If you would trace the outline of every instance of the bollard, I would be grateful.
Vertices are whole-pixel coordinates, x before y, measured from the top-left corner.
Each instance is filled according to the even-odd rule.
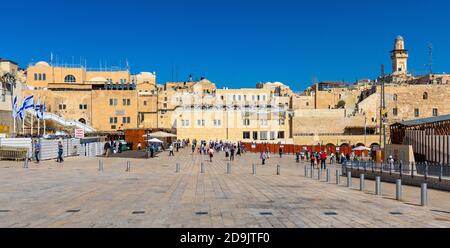
[[[27,169],[29,168],[28,162],[28,158],[27,157],[24,161],[24,168]]]
[[[328,168],[326,172],[326,182],[329,183],[331,182],[331,170]]]
[[[131,162],[129,161],[127,161],[126,172],[130,172],[131,170]]]
[[[402,199],[402,183],[401,179],[397,179],[396,182],[396,200],[397,200],[401,201]]]
[[[422,183],[421,186],[421,206],[422,206],[426,207],[428,204],[427,187],[427,183]]]
[[[201,163],[201,173],[205,173],[205,170],[204,163]]]
[[[365,184],[364,179],[365,181],[365,176],[364,174],[360,174],[360,191],[363,191],[364,193],[365,189]]]
[[[277,165],[277,175],[280,175],[281,174],[280,169],[281,171],[281,166],[279,165]]]
[[[229,163],[227,163],[227,174],[231,174],[231,164]]]
[[[308,177],[308,166],[305,165],[304,172],[304,176],[307,177]]]
[[[352,178],[351,171],[350,171],[348,172],[347,173],[347,187],[351,188],[352,186]]]
[[[103,171],[103,161],[101,160],[99,160],[99,170],[98,168],[99,171]]]
[[[322,168],[319,167],[318,170],[318,176],[317,178],[320,182],[322,175]]]
[[[176,173],[179,173],[180,171],[180,164],[178,163],[176,163]]]
[[[377,195],[381,195],[381,177],[379,176],[376,177],[375,188],[375,194]]]
[[[315,170],[313,166],[312,165],[311,170],[310,177],[313,178],[314,178],[314,174]]]
[[[252,171],[253,176],[254,175],[256,175],[256,166],[254,163],[252,166],[253,173]]]
[[[341,179],[340,181],[341,177],[341,171],[340,170],[336,170],[336,184],[339,185],[341,184]]]

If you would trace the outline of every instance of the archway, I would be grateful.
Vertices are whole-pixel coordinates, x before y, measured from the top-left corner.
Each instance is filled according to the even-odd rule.
[[[79,119],[79,122],[86,125],[86,120],[84,118],[80,118],[82,119]]]
[[[334,144],[330,143],[326,145],[326,152],[329,156],[331,153],[336,153],[336,148]]]

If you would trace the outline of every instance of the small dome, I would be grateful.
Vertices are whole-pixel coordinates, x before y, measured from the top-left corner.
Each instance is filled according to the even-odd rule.
[[[405,39],[401,36],[399,34],[396,38],[396,40],[403,40]]]
[[[35,66],[42,67],[50,67],[50,66],[47,62],[43,61],[41,61],[37,63],[36,62]]]

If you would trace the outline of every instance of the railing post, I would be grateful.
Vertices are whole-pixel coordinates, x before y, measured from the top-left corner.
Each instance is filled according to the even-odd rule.
[[[440,169],[439,178],[439,182],[442,182],[443,172],[443,164],[440,164]]]
[[[381,177],[379,176],[376,177],[375,191],[376,195],[381,195]]]
[[[326,172],[326,179],[327,183],[330,183],[331,181],[331,170],[328,168]]]
[[[311,166],[311,169],[310,178],[314,178],[314,172],[315,170],[313,166]]]
[[[411,177],[414,178],[414,167],[415,163],[413,162],[411,162]]]
[[[422,206],[426,207],[428,204],[427,186],[427,183],[422,183],[421,186],[421,206]]]
[[[351,188],[352,186],[352,173],[353,172],[349,171],[347,173],[347,187]]]
[[[336,170],[336,184],[339,185],[341,184],[341,171],[340,170]]]
[[[365,184],[364,179],[365,181],[365,176],[364,174],[360,174],[360,191],[363,191],[364,193],[365,189]]]
[[[308,167],[309,166],[305,165],[304,172],[304,176],[307,177],[308,177]]]
[[[402,181],[401,179],[397,179],[396,182],[396,200],[397,200],[401,201],[402,199]]]
[[[322,174],[322,169],[320,166],[318,169],[318,179],[320,182]]]
[[[280,175],[281,173],[281,166],[279,165],[277,165],[277,175]]]
[[[403,163],[404,162],[400,161],[399,168],[400,178],[402,178],[402,175],[403,171],[402,173],[403,167]]]

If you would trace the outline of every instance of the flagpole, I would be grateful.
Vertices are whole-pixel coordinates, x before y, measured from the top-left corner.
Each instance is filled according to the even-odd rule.
[[[16,135],[16,117],[13,118],[14,131],[14,135]]]
[[[31,131],[30,132],[32,138],[33,136],[33,113],[31,116]]]
[[[24,117],[22,120],[22,135],[25,136],[25,122],[26,116],[26,112],[25,110]]]
[[[37,136],[38,138],[40,135],[40,121],[39,116],[37,119],[38,123]]]
[[[44,116],[43,118],[43,128],[44,128],[43,132],[43,136],[46,136],[46,124]]]

